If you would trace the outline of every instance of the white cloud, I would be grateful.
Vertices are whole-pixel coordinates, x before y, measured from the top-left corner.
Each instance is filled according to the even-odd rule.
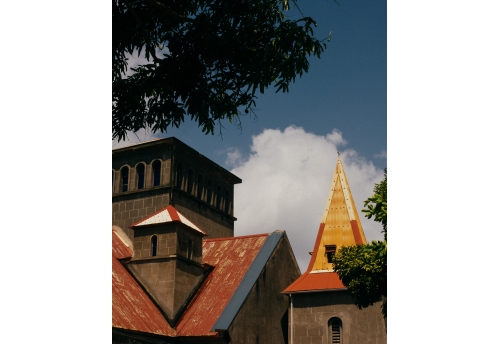
[[[243,179],[243,183],[235,186],[235,215],[238,219],[235,225],[235,235],[244,235],[271,232],[275,230],[285,230],[290,241],[301,270],[305,271],[310,259],[308,252],[312,251],[327,197],[337,158],[337,151],[340,151],[342,161],[363,227],[368,241],[382,239],[381,228],[379,224],[365,218],[361,212],[364,200],[372,195],[374,184],[382,180],[384,172],[351,149],[342,150],[338,147],[347,145],[340,131],[335,129],[325,137],[305,132],[301,127],[288,127],[284,131],[267,129],[253,138],[250,156],[244,160],[238,150],[229,151],[227,160],[237,165],[231,172]]]
[[[384,151],[381,151],[381,153],[377,154],[374,155],[375,158],[387,158],[387,153],[384,149]]]
[[[232,147],[226,150],[227,157],[225,161],[226,165],[230,166],[231,167],[236,167],[242,164],[243,162],[243,157],[239,149],[235,148],[236,147]]]

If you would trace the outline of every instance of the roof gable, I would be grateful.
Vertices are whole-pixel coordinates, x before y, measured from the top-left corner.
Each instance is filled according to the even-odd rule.
[[[206,278],[195,296],[181,317],[176,327],[179,336],[205,336],[216,335],[215,330],[221,328],[213,328],[220,318],[224,321],[217,326],[220,327],[231,322],[241,306],[240,301],[244,300],[250,289],[246,290],[248,285],[253,286],[252,275],[257,272],[259,263],[262,259],[257,259],[259,255],[263,258],[268,250],[264,250],[264,246],[272,235],[266,234],[248,236],[203,240],[203,261],[214,268]],[[260,251],[266,251],[261,255]]]
[[[153,214],[143,219],[136,223],[131,225],[131,227],[137,227],[156,224],[175,222],[180,222],[199,233],[199,234],[206,235],[208,234],[202,230],[197,226],[190,221],[184,216],[175,209],[172,205],[168,205],[168,206]]]

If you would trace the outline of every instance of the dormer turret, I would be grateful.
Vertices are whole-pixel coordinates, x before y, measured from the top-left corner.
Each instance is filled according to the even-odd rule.
[[[132,225],[134,235],[133,240],[133,256],[129,264],[131,272],[155,300],[171,322],[175,323],[181,311],[202,280],[205,271],[202,264],[202,238],[207,234],[178,212],[173,206],[169,205],[158,212]]]

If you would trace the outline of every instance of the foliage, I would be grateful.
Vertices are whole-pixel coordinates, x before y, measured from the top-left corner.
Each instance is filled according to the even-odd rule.
[[[363,210],[368,218],[374,217],[374,221],[382,223],[384,236],[384,241],[373,241],[369,244],[341,247],[333,258],[333,268],[338,273],[342,283],[346,286],[356,305],[361,309],[369,306],[383,299],[382,312],[386,318],[387,314],[387,305],[386,301],[387,291],[387,171],[385,170],[384,180],[374,186],[374,190],[375,194],[364,202],[366,209]]]
[[[312,18],[302,16],[294,21],[285,15],[290,10],[288,0],[241,0],[237,1],[205,0],[113,0],[113,103],[113,138],[124,139],[128,130],[136,131],[142,128],[163,132],[171,125],[177,128],[187,115],[197,122],[205,134],[214,133],[214,126],[222,120],[239,123],[239,115],[253,113],[257,91],[262,92],[272,84],[279,91],[287,92],[290,83],[309,69],[308,56],[320,56],[327,44],[314,38],[313,28],[317,25]],[[148,62],[128,71],[128,55],[143,53]]]
[[[380,183],[375,185],[374,190],[374,195],[366,200],[364,206],[367,208],[362,210],[367,218],[371,218],[374,217],[374,221],[381,223],[383,227],[384,239],[387,240],[387,168],[384,171],[384,179]]]

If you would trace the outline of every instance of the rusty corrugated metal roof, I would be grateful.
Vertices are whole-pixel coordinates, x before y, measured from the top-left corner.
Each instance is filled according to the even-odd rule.
[[[218,332],[210,331],[224,310],[248,271],[255,258],[268,238],[269,234],[263,234],[240,237],[211,239],[203,241],[203,262],[214,267],[205,280],[192,301],[180,319],[176,327],[178,336],[214,336]]]
[[[158,309],[140,286],[120,262],[119,259],[130,259],[133,253],[115,231],[113,230],[112,253],[112,326],[116,328],[145,332],[169,336],[175,336],[176,332],[168,323]]]
[[[177,221],[182,223],[187,226],[199,233],[205,236],[208,234],[190,221],[184,216],[175,209],[172,205],[168,205],[168,206],[162,209],[131,225],[130,227],[137,227],[155,224],[165,223]]]
[[[259,253],[269,237],[269,234],[265,234],[237,237],[212,239],[203,241],[203,262],[213,268],[180,319],[175,329],[170,326],[160,311],[118,259],[131,259],[132,251],[114,230],[113,233],[113,261],[112,268],[113,272],[112,289],[112,325],[116,328],[151,333],[173,337],[203,337],[218,336],[217,332],[211,330],[237,291]]]
[[[112,230],[112,255],[118,259],[130,259],[132,256],[132,250],[129,248],[124,239],[121,238],[116,231]]]
[[[113,256],[112,269],[112,327],[169,336],[175,336],[176,332],[168,323],[158,309],[142,289],[117,259]]]

